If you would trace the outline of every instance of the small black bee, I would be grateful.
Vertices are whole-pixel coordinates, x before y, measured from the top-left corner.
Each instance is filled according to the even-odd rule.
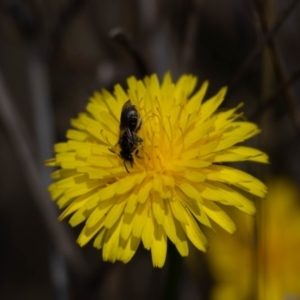
[[[123,135],[120,138],[118,143],[121,149],[120,154],[120,158],[121,156],[124,160],[124,165],[127,172],[129,173],[125,162],[127,161],[130,162],[132,168],[133,166],[133,162],[134,162],[132,153],[135,152],[135,155],[138,155],[138,150],[137,148],[138,146],[142,141],[143,140],[134,133],[133,132],[131,137],[128,136],[126,130]]]
[[[122,109],[120,121],[120,131],[124,130],[133,132],[137,133],[137,131],[141,128],[142,122],[142,121],[136,108],[133,104],[132,106],[130,99],[123,105]]]
[[[138,155],[138,146],[144,141],[139,137],[138,137],[137,133],[140,129],[142,124],[142,120],[135,106],[131,104],[130,99],[123,105],[120,120],[120,132],[118,144],[121,150],[119,154],[121,158],[123,158],[126,171],[129,173],[126,164],[127,160],[133,168],[133,162],[134,162],[132,153],[135,152],[135,155]],[[116,152],[112,149],[108,149],[114,153]]]
[[[142,123],[142,121],[136,108],[133,104],[132,106],[130,99],[123,105],[122,109],[120,121],[120,140],[124,134],[125,131],[126,133],[126,137],[130,140],[132,144],[135,144],[136,140],[134,136],[138,131],[141,127]]]

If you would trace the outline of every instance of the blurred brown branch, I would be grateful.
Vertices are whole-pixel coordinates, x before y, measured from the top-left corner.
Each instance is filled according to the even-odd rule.
[[[75,18],[80,11],[88,2],[87,0],[71,0],[62,10],[59,14],[58,19],[53,29],[51,34],[51,38],[53,42],[53,53],[56,54],[61,44],[65,30],[67,29],[67,25]]]
[[[190,10],[190,15],[188,19],[188,21],[185,32],[185,42],[183,43],[182,56],[182,64],[181,71],[184,72],[190,72],[193,66],[195,59],[196,44],[198,36],[198,27],[200,23],[200,15],[201,5],[203,4],[202,1],[194,1],[192,2],[193,6]]]
[[[296,101],[293,96],[292,92],[290,89],[290,85],[285,84],[288,80],[284,68],[284,64],[283,60],[280,56],[279,52],[273,39],[268,39],[268,46],[270,50],[275,70],[277,76],[281,86],[285,86],[281,90],[286,100],[289,113],[296,129],[300,134],[300,117]],[[256,10],[258,14],[262,30],[265,35],[267,35],[269,31],[268,23],[262,0],[253,0]]]
[[[300,69],[297,70],[297,71],[292,74],[290,78],[280,85],[278,89],[274,92],[272,96],[262,102],[262,103],[254,113],[252,116],[250,116],[249,120],[257,122],[259,117],[269,108],[273,105],[276,100],[277,102],[278,97],[292,84],[298,79],[300,78]]]
[[[12,18],[21,35],[29,39],[36,38],[40,32],[42,28],[42,20],[35,2],[30,0],[25,1],[15,0],[0,1],[0,8],[8,15]]]
[[[149,69],[146,63],[141,54],[135,46],[130,38],[122,28],[113,28],[109,33],[109,37],[115,41],[126,50],[126,51],[132,58],[137,68],[140,77],[145,77],[143,76],[149,75]]]
[[[70,269],[80,278],[88,276],[90,270],[79,249],[75,244],[71,232],[68,228],[57,222],[57,212],[55,207],[51,201],[43,185],[34,156],[31,150],[33,143],[28,131],[21,117],[13,103],[13,99],[11,98],[4,82],[2,74],[0,72],[0,116],[8,138],[15,153],[18,158],[25,177],[32,193],[33,199],[42,216],[49,234],[52,238],[53,242],[63,255]]]
[[[245,59],[242,63],[229,83],[229,94],[233,91],[243,78],[246,74],[254,62],[260,54],[265,45],[270,42],[284,23],[299,2],[299,0],[291,0],[284,11],[281,12],[281,13],[270,30],[266,32],[264,39],[253,48]]]

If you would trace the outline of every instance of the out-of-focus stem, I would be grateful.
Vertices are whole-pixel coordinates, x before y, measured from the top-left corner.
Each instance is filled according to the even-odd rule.
[[[75,244],[72,238],[72,234],[68,228],[57,222],[57,211],[44,187],[40,173],[35,160],[34,155],[31,150],[33,143],[19,113],[14,105],[14,102],[7,89],[1,71],[0,74],[0,117],[10,143],[20,163],[20,169],[24,172],[27,183],[32,193],[33,199],[42,216],[42,219],[53,241],[53,242],[63,255],[68,265],[78,277],[84,277],[88,275],[89,271],[88,266],[83,257],[79,249]]]

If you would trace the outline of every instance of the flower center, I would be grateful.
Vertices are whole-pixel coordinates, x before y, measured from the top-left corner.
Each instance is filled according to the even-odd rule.
[[[143,153],[144,161],[143,160],[144,167],[150,170],[155,170],[155,172],[160,173],[164,172],[166,170],[167,166],[173,158],[174,151],[174,128],[172,124],[170,112],[163,112],[157,100],[155,104],[153,107],[146,109],[144,108],[140,109],[143,123],[139,132],[139,135],[143,140],[139,153]]]

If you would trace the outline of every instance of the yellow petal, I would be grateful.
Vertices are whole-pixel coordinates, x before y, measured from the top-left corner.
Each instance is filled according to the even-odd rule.
[[[105,217],[103,217],[92,227],[88,227],[86,224],[85,226],[81,232],[77,240],[77,242],[80,246],[84,246],[86,244],[96,235],[103,226]]]
[[[148,211],[148,203],[146,202],[142,203],[139,203],[134,216],[133,223],[132,233],[135,237],[140,238],[144,228],[147,218],[146,218]]]
[[[154,235],[151,247],[152,260],[154,268],[155,267],[161,267],[164,265],[166,257],[167,247],[167,238],[162,226],[157,224],[156,224],[154,228]]]
[[[141,239],[139,238],[137,238],[131,235],[127,241],[122,241],[121,239],[120,243],[117,256],[118,260],[120,260],[125,263],[129,262],[137,250],[139,246]]]
[[[202,85],[198,92],[193,96],[190,99],[187,104],[186,109],[188,114],[195,113],[193,112],[198,112],[199,110],[205,94],[207,90],[208,86],[208,81],[205,81]]]
[[[104,261],[108,261],[115,262],[117,258],[118,254],[119,246],[120,227],[121,223],[120,220],[114,224],[112,228],[108,229],[107,230],[104,241],[102,253],[103,259]]]
[[[107,231],[106,229],[102,229],[95,239],[93,244],[95,248],[100,249],[98,250],[102,249],[104,243],[105,237]]]
[[[110,228],[111,228],[120,217],[123,212],[124,208],[126,204],[127,197],[126,195],[120,198],[119,198],[107,214],[104,224],[105,227],[109,229]]]
[[[205,120],[213,114],[222,102],[226,93],[227,89],[228,88],[224,87],[218,92],[218,94],[213,97],[205,102],[202,106],[201,111],[202,112],[201,117],[204,121]]]
[[[165,211],[164,199],[163,201],[158,193],[153,193],[151,197],[152,207],[153,215],[156,220],[158,224],[163,225],[164,221]]]
[[[198,225],[194,219],[188,211],[185,211],[186,218],[188,222],[188,224],[182,224],[182,226],[186,234],[195,247],[204,252],[206,251],[207,247],[207,241],[204,235],[201,231]]]
[[[121,229],[120,235],[123,240],[127,241],[132,231],[133,224],[134,212],[132,214],[126,213],[123,214],[122,224]]]
[[[142,236],[142,240],[145,248],[148,250],[151,248],[154,237],[154,225],[152,217],[151,210],[149,210],[147,215],[146,216],[146,221],[143,229]]]
[[[203,205],[202,207],[206,214],[214,221],[224,229],[227,231],[232,234],[236,229],[236,227],[234,223],[224,211],[217,205],[211,201],[209,200],[204,200],[203,198]]]
[[[66,137],[69,139],[79,141],[85,141],[87,139],[88,135],[88,134],[81,131],[71,129],[67,131],[67,133]]]

